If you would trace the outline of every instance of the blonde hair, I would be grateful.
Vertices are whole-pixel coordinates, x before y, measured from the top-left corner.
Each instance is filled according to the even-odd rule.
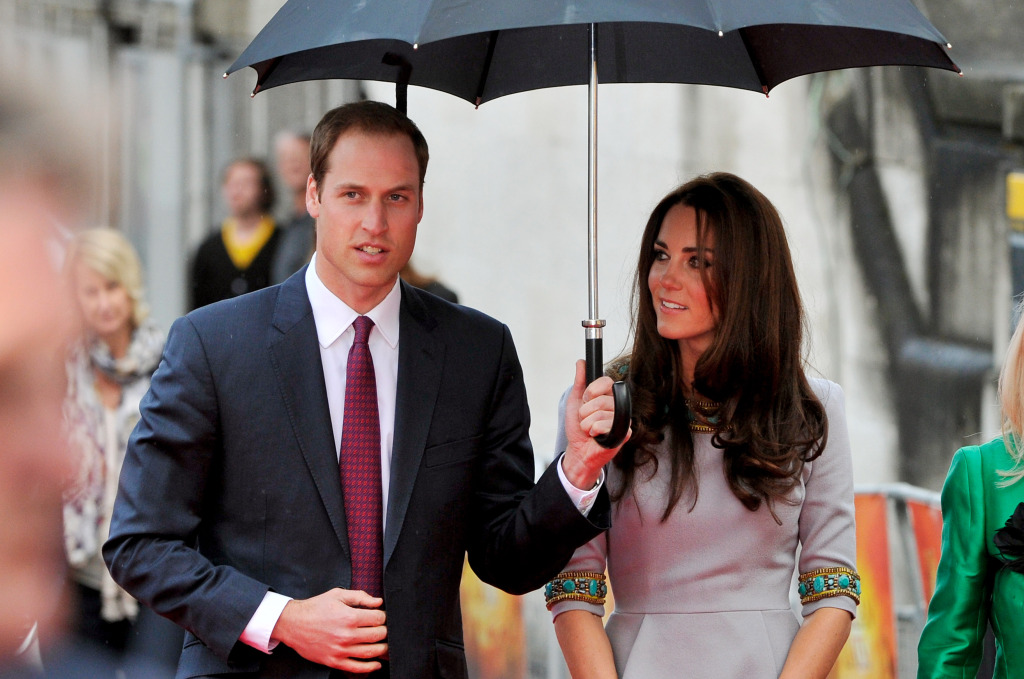
[[[1024,450],[1021,446],[1021,442],[1024,437],[1024,299],[1016,308],[1017,323],[1009,343],[998,383],[998,390],[1002,416],[1002,428],[1004,440],[1007,450],[1016,463],[1014,469],[1000,472],[1005,477],[1000,485],[1009,485],[1024,478]]]
[[[66,263],[66,270],[71,272],[77,263],[83,264],[102,276],[119,284],[125,289],[132,301],[132,319],[134,328],[138,328],[149,315],[149,308],[145,301],[141,265],[137,252],[128,240],[118,231],[108,228],[92,228],[77,232],[71,242]]]

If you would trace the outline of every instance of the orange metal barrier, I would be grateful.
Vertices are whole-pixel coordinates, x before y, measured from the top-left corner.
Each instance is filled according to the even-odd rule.
[[[844,648],[830,677],[834,679],[897,679],[914,676],[916,672],[916,644],[925,619],[927,604],[934,589],[941,542],[941,516],[938,493],[899,483],[870,486],[858,486],[856,490],[857,551],[858,569],[862,579],[862,599],[849,641]]]

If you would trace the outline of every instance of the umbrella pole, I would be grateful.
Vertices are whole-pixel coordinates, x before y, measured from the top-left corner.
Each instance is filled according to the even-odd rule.
[[[598,82],[596,48],[596,24],[590,24],[590,77],[588,87],[589,104],[588,109],[588,130],[589,134],[588,165],[588,318],[581,323],[585,329],[586,347],[587,378],[588,384],[603,375],[603,328],[606,324],[604,320],[599,319],[598,304],[597,229],[597,104]]]
[[[596,24],[590,24],[590,78],[588,86],[589,104],[589,114],[588,229],[588,264],[589,318],[582,322],[585,331],[587,384],[602,376],[604,372],[603,349],[603,328],[607,322],[598,318],[597,221],[597,105],[598,83],[596,41]],[[615,410],[612,427],[608,433],[594,437],[597,442],[607,448],[614,448],[622,443],[629,429],[631,417],[631,397],[624,381],[616,381],[613,386],[613,394]]]

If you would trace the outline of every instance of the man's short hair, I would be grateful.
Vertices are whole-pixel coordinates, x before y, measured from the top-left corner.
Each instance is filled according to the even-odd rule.
[[[319,194],[328,166],[328,158],[339,138],[345,133],[352,130],[384,136],[403,135],[410,138],[419,167],[420,189],[423,185],[429,158],[428,145],[420,130],[406,115],[389,105],[381,102],[367,100],[343,105],[327,112],[314,129],[311,139],[311,170]]]
[[[311,136],[308,132],[285,128],[280,130],[275,134],[274,139],[275,145],[287,141],[294,140],[298,140],[308,144],[311,140]]]

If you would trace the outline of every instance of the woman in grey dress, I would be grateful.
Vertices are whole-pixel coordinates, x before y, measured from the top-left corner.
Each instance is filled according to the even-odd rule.
[[[635,339],[631,353],[613,363],[608,374],[627,380],[634,399],[632,437],[606,471],[614,507],[613,528],[579,549],[563,573],[550,582],[545,593],[562,650],[574,679],[686,677],[692,679],[825,678],[849,634],[861,590],[856,570],[852,470],[842,391],[835,383],[805,377],[801,353],[802,307],[782,222],[773,205],[749,183],[732,175],[721,173],[696,178],[667,195],[653,211],[643,235],[634,291]],[[606,571],[613,590],[615,609],[603,626]]]

